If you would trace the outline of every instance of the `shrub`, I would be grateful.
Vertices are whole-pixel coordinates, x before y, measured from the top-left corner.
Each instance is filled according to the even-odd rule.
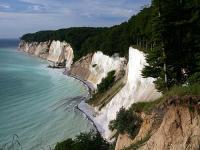
[[[190,76],[188,80],[190,84],[199,83],[200,85],[200,72],[198,72],[194,73],[194,74]]]
[[[99,133],[90,132],[88,133],[80,133],[80,135],[76,136],[74,140],[70,139],[67,139],[67,140],[57,144],[54,150],[107,150],[109,148],[109,144],[103,139]]]
[[[193,95],[200,95],[200,84],[191,84],[193,85],[181,86],[175,86],[171,88],[168,92],[166,92],[164,96],[167,97],[178,96]]]
[[[147,113],[151,112],[156,106],[160,103],[161,99],[158,99],[158,100],[146,102],[142,102],[134,103],[131,105],[130,110],[131,110],[138,113],[144,112]]]
[[[142,121],[140,117],[135,113],[130,110],[126,110],[126,109],[122,107],[118,113],[117,112],[117,116],[116,119],[111,121],[109,125],[109,129],[113,131],[115,129],[116,129],[118,133],[122,134],[126,133],[132,138],[134,138],[137,134],[139,131]]]
[[[98,92],[104,92],[110,88],[110,86],[111,88],[115,80],[115,71],[110,71],[109,73],[108,71],[107,77],[102,79],[101,83],[97,85],[97,88]]]

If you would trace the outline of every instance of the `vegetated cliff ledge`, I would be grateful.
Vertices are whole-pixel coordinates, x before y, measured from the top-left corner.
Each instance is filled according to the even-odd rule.
[[[97,105],[95,108],[83,102],[78,105],[79,109],[83,110],[95,123],[98,129],[101,133],[103,137],[109,140],[112,136],[113,133],[109,130],[108,126],[110,121],[116,118],[116,115],[118,111],[119,111],[121,107],[128,108],[134,103],[144,101],[151,101],[159,98],[162,94],[157,91],[153,82],[155,80],[152,78],[143,78],[141,74],[141,72],[144,66],[147,65],[145,58],[145,54],[142,52],[138,50],[131,47],[130,46],[129,51],[128,69],[127,75],[127,79],[124,86],[103,108],[99,111],[99,107]]]
[[[132,108],[135,112],[139,113],[143,120],[141,127],[139,132],[134,139],[129,138],[128,134],[119,135],[116,145],[115,150],[120,150],[124,149],[129,150],[139,149],[144,150],[180,150],[184,149],[193,150],[199,150],[200,146],[200,96],[184,95],[186,96],[176,96],[164,98],[163,100],[156,104],[144,103],[139,104],[135,104]],[[152,106],[152,110],[148,111],[144,109],[146,108]]]

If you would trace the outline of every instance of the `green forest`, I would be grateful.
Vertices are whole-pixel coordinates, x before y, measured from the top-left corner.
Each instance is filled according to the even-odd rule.
[[[65,41],[71,44],[72,48],[74,49],[75,55],[76,60],[85,55],[91,52],[94,52],[99,50],[108,55],[113,55],[114,53],[118,53],[122,56],[128,56],[128,50],[129,46],[138,43],[142,44],[144,40],[151,37],[151,8],[144,8],[140,13],[135,16],[132,16],[127,22],[107,28],[106,27],[102,28],[98,27],[99,28],[89,27],[74,27],[65,29],[61,29],[53,31],[41,31],[39,32],[26,34],[21,37],[21,40],[28,42],[40,42],[56,40]]]
[[[131,17],[128,21],[115,26],[102,28],[82,27],[70,28],[53,31],[42,31],[30,34],[23,35],[20,39],[29,42],[35,41],[39,42],[51,40],[56,40],[65,41],[71,44],[75,54],[75,60],[77,60],[81,57],[89,53],[94,52],[99,50],[108,55],[112,55],[117,52],[121,56],[126,56],[128,59],[128,49],[130,45],[141,50],[147,54],[147,61],[149,65],[143,71],[143,77],[153,77],[157,79],[155,82],[159,90],[164,91],[175,85],[184,84],[200,83],[200,0],[153,0],[151,6],[143,8],[138,14]]]

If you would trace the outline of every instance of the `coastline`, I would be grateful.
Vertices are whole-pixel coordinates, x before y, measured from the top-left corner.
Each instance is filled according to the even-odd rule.
[[[72,75],[71,76],[65,68],[65,71],[62,73],[65,75],[79,81],[80,82],[87,88],[88,92],[88,96],[78,104],[74,107],[76,109],[85,116],[86,120],[87,118],[91,124],[92,124],[96,131],[97,132],[101,135],[103,134],[101,134],[102,132],[100,127],[98,127],[98,126],[95,122],[93,118],[94,116],[95,118],[96,114],[95,112],[90,105],[89,106],[86,102],[90,97],[91,99],[92,94],[95,90],[94,86],[90,82],[83,80],[80,78],[76,76]]]
[[[63,73],[63,74],[67,76],[75,79],[83,83],[83,85],[88,89],[89,95],[89,99],[92,95],[92,94],[95,90],[95,89],[92,83],[88,81],[86,81],[74,75],[69,74],[68,70],[66,68]]]
[[[91,98],[92,94],[95,90],[94,86],[91,82],[87,81],[84,80],[79,77],[69,74],[69,71],[65,68],[50,68],[49,66],[49,69],[53,69],[54,71],[54,69],[61,70],[63,74],[64,75],[65,75],[74,79],[80,82],[86,88],[88,92],[87,97],[74,107],[76,109],[82,114],[86,117],[93,126],[95,128],[96,132],[100,133],[102,135],[101,133],[104,133],[100,130],[102,130],[95,122],[93,118],[94,116],[95,118],[95,112],[93,108],[92,110],[92,107],[87,104],[86,101]],[[18,47],[17,50],[29,55],[30,56],[34,56],[32,57],[38,58],[43,60],[47,60],[46,58],[42,57],[40,57],[36,56],[24,51]]]

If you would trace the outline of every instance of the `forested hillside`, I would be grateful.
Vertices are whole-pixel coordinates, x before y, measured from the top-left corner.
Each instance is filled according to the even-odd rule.
[[[147,53],[147,61],[149,64],[143,71],[144,77],[153,77],[158,79],[155,81],[157,88],[163,91],[168,89],[174,85],[188,83],[200,82],[200,0],[153,0],[151,6],[142,10],[136,15],[132,16],[127,22],[108,28],[93,28],[85,27],[62,29],[54,31],[43,31],[31,34],[27,34],[21,37],[21,39],[30,42],[34,41],[38,42],[52,40],[57,40],[69,42],[74,50],[76,60],[85,55],[99,50],[108,55],[112,55],[117,52],[121,56],[128,56],[128,47],[131,45]]]
[[[138,43],[138,45],[145,44],[146,40],[151,38],[151,8],[144,8],[140,13],[133,17],[129,20],[119,25],[113,26],[109,28],[99,28],[85,27],[81,27],[62,29],[57,30],[53,31],[41,31],[39,32],[26,34],[21,37],[21,41],[22,40],[29,42],[42,42],[50,40],[50,41],[55,40],[65,41],[71,44],[74,50],[75,54],[75,59],[77,60],[82,56],[95,51],[100,50],[104,53],[109,55],[113,55],[114,53],[118,53],[122,56],[127,56],[129,46]]]
[[[152,36],[153,48],[148,50],[147,60],[150,66],[146,67],[143,72],[144,76],[157,78],[156,82],[157,86],[160,90],[166,90],[173,86],[173,85],[184,84],[200,83],[200,0],[152,0]]]

